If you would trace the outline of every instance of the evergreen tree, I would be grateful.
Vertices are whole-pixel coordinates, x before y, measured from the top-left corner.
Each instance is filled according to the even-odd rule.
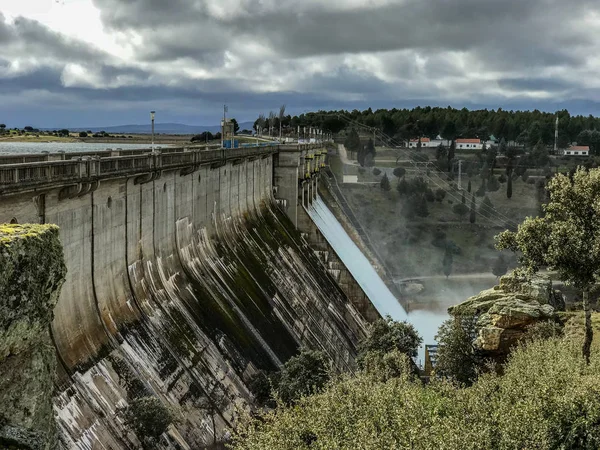
[[[472,188],[472,184],[470,179],[468,182],[468,187],[467,189],[468,193],[471,193]]]
[[[458,215],[460,219],[461,221],[465,215],[469,213],[469,208],[464,204],[461,203],[456,205],[452,208],[454,213]]]
[[[406,169],[405,169],[401,167],[398,167],[393,170],[393,175],[398,178],[402,178],[406,173]]]
[[[453,262],[453,254],[451,248],[448,246],[445,251],[444,255],[443,262],[442,261],[444,275],[448,278],[452,272]]]
[[[466,204],[465,192],[463,190],[462,195],[461,202],[462,204]]]
[[[472,195],[470,209],[470,215],[469,220],[471,224],[474,224],[476,221],[476,207],[475,196],[473,192]]]
[[[452,140],[450,147],[448,151],[447,157],[449,169],[449,171],[452,170],[452,163],[455,157],[455,153],[456,145],[454,140]]]
[[[381,189],[382,189],[387,192],[391,190],[391,187],[390,182],[387,176],[387,173],[384,173],[384,175],[382,179],[381,180],[380,185]]]
[[[479,213],[484,217],[489,218],[493,215],[494,208],[489,198],[490,197],[485,196],[484,200],[480,206]]]
[[[512,196],[512,174],[513,173],[509,174],[507,181],[507,189],[506,194],[508,199],[510,199]]]

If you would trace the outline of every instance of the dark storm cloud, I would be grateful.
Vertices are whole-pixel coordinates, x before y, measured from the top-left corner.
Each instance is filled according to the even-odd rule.
[[[424,104],[494,107],[521,104],[542,105],[533,93],[554,96],[544,104],[552,107],[560,102],[583,98],[598,100],[600,95],[586,76],[600,68],[590,67],[600,45],[597,25],[585,20],[600,12],[598,0],[370,0],[289,1],[285,0],[91,0],[100,11],[104,29],[131,51],[128,57],[113,55],[88,43],[65,36],[31,19],[19,18],[9,24],[0,13],[0,88],[5,100],[18,105],[18,94],[34,105],[36,96],[51,95],[61,99],[61,105],[103,105],[121,110],[152,104],[171,111],[216,110],[225,102],[242,111],[246,120],[286,102],[289,111],[320,108],[388,107]]]
[[[367,6],[351,9],[333,8],[336,2],[311,5],[307,10],[291,0],[283,0],[269,8],[259,9],[259,1],[243,2],[223,17],[210,13],[209,4],[217,4],[217,0],[178,0],[174,2],[160,2],[156,0],[125,2],[118,0],[94,0],[101,11],[105,25],[118,30],[135,30],[144,37],[144,45],[153,48],[146,56],[158,59],[196,56],[210,51],[217,53],[233,47],[241,40],[252,39],[287,57],[296,57],[345,53],[376,52],[402,49],[474,51],[483,59],[516,61],[530,65],[556,65],[566,60],[571,64],[582,62],[573,53],[579,46],[593,44],[592,37],[578,21],[587,12],[598,7],[595,1],[583,0],[453,0],[404,0],[380,6]],[[577,19],[576,25],[569,19]]]

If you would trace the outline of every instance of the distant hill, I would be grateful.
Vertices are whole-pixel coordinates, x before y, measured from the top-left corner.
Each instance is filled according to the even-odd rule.
[[[166,134],[199,134],[205,131],[215,133],[220,131],[220,125],[208,126],[198,126],[174,123],[155,123],[155,133]],[[70,131],[86,131],[90,130],[94,132],[104,131],[111,134],[151,134],[151,125],[147,124],[142,125],[131,124],[129,125],[124,125],[105,127],[84,127],[70,128]],[[252,129],[253,122],[239,122],[240,130],[247,129]]]

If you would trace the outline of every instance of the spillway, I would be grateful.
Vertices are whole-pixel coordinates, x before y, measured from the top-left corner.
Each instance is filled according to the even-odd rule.
[[[389,315],[396,320],[407,320],[408,316],[404,309],[383,281],[366,257],[353,241],[339,222],[320,197],[309,206],[308,213],[326,239],[346,266],[375,307],[382,316]]]
[[[423,339],[424,344],[434,343],[436,331],[448,315],[427,311],[416,311],[408,314],[383,281],[370,262],[354,242],[321,198],[319,196],[307,210],[311,218],[329,243],[378,311],[383,316],[388,315],[399,321],[405,320],[413,324]],[[419,352],[419,356],[422,360],[424,354],[422,348]]]

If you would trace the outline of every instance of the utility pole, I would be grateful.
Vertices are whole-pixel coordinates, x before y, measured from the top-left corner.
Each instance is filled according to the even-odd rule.
[[[223,124],[221,132],[221,145],[222,149],[224,147],[225,137],[226,117],[227,107],[228,106],[224,105],[223,110]]]
[[[559,122],[559,118],[558,116],[556,117],[555,134],[554,151],[554,155],[557,155],[558,153],[558,137],[559,129],[558,131]]]
[[[152,132],[151,130],[152,135],[151,148],[153,153],[154,151],[154,130],[155,116],[155,112],[154,110],[150,112],[151,116],[151,126]]]
[[[459,172],[458,177],[458,190],[462,190],[461,182],[462,174],[462,160],[459,160],[458,163],[458,168]]]

